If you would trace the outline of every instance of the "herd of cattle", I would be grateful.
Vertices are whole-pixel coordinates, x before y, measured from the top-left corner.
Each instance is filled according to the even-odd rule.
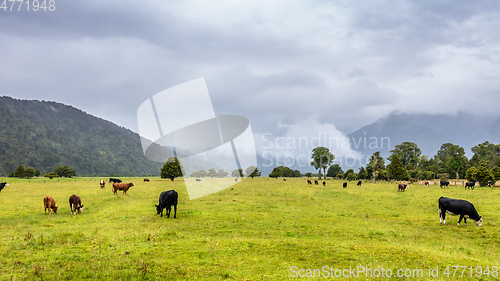
[[[465,200],[453,199],[444,197],[440,197],[438,201],[439,209],[440,224],[446,224],[445,217],[447,213],[451,215],[460,215],[458,225],[459,225],[463,218],[465,224],[467,224],[465,219],[470,218],[475,222],[477,226],[482,226],[482,218],[477,212],[473,204]],[[398,183],[398,191],[404,192],[410,185],[403,183]],[[475,182],[466,182],[465,189],[470,189],[474,190]],[[450,183],[448,181],[440,180],[440,188],[449,187]],[[429,180],[424,182],[425,188],[430,186]],[[493,186],[493,182],[489,181],[487,186],[491,187]],[[308,178],[307,183],[308,185],[312,185],[312,181]],[[347,182],[343,182],[343,188],[347,188]],[[314,180],[314,185],[319,185],[318,180]],[[361,186],[362,181],[358,181],[356,186]],[[326,182],[323,180],[323,186],[326,186]]]
[[[176,218],[177,207],[178,199],[178,193],[174,190],[169,190],[161,193],[159,197],[159,205],[155,205],[157,210],[157,214],[161,214],[161,218],[163,215],[163,210],[166,209],[167,218],[169,218],[171,211],[171,207],[174,206],[174,218]],[[108,182],[113,183],[113,189],[114,195],[117,195],[117,191],[121,190],[125,196],[130,187],[134,186],[133,183],[124,183],[119,179],[114,178],[110,178]],[[83,205],[80,197],[74,194],[69,197],[69,203],[71,211],[71,214],[76,215],[78,211],[78,213],[83,213]],[[52,196],[48,195],[43,198],[44,209],[44,213],[47,214],[47,209],[50,216],[51,212],[56,213],[59,210],[55,200]],[[6,182],[0,184],[0,193],[5,187],[10,185]],[[100,186],[102,190],[105,186],[105,181],[100,179]],[[144,179],[144,182],[149,182],[149,179]]]
[[[465,225],[467,217],[471,219],[479,226],[482,226],[482,218],[477,212],[473,204],[468,201],[448,198],[444,197],[440,197],[438,202],[439,210],[440,223],[446,224],[445,217],[446,213],[460,216],[458,226],[463,218]],[[170,218],[171,208],[174,205],[174,219],[176,217],[178,198],[178,193],[174,190],[170,190],[161,192],[159,199],[159,204],[155,206],[157,210],[157,214],[163,215],[163,210],[166,209],[166,217]],[[121,190],[125,196],[134,183],[123,183],[120,179],[114,178],[110,178],[108,183],[113,183],[113,193],[117,196],[117,191]],[[69,199],[71,214],[83,213],[83,205],[80,197],[72,194]],[[49,210],[49,216],[52,211],[57,214],[58,207],[54,198],[46,195],[43,199],[45,215]],[[404,192],[409,186],[401,182],[398,186],[398,191]],[[450,183],[448,181],[440,180],[440,188],[449,187]],[[467,182],[465,188],[474,190],[475,182]],[[6,181],[0,184],[0,193],[5,186],[10,186]],[[105,182],[101,179],[100,184],[101,189],[105,187]],[[430,183],[425,180],[424,185],[429,188]],[[343,182],[343,188],[347,188],[347,182]],[[312,181],[308,179],[307,184],[312,186]],[[318,180],[314,180],[314,185],[319,185]],[[362,181],[358,181],[356,186],[361,186]],[[488,186],[491,187],[494,183],[488,181]],[[326,186],[326,182],[322,181],[323,186]],[[149,182],[149,179],[144,179],[144,182]]]

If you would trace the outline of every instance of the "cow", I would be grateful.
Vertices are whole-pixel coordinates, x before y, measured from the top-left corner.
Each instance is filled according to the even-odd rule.
[[[466,182],[465,187],[466,190],[468,188],[474,190],[475,182]]]
[[[283,181],[286,181],[286,178],[283,178]]]
[[[446,224],[445,217],[447,213],[453,215],[460,215],[458,226],[464,218],[464,222],[467,226],[466,219],[468,218],[472,219],[476,224],[478,226],[482,226],[482,217],[477,212],[473,204],[465,200],[453,199],[444,197],[440,197],[438,202],[439,206],[440,224]]]
[[[308,185],[312,185],[312,181],[308,179],[307,181]]]
[[[445,181],[441,180],[440,183],[440,187],[443,188],[443,186],[449,187],[449,181]]]
[[[70,196],[69,201],[71,212],[71,214],[76,215],[78,210],[78,213],[83,213],[83,204],[81,204],[81,199],[79,196],[72,194],[74,195]]]
[[[51,208],[54,213],[57,213],[58,207],[56,206],[56,202],[53,197],[47,195],[43,198],[44,206],[44,211],[46,215],[47,213],[47,208],[49,212],[49,216],[51,213]]]
[[[174,218],[176,218],[177,205],[178,201],[178,193],[174,190],[170,190],[168,191],[164,191],[160,194],[159,199],[159,205],[155,205],[157,210],[157,214],[161,214],[161,218],[163,215],[163,209],[167,208],[166,209],[166,214],[167,218],[169,218],[171,211],[171,207],[173,204],[174,208]]]
[[[201,179],[197,178],[196,181],[197,182],[201,182]]]
[[[316,180],[314,181],[315,185],[319,185],[319,184],[318,180]]]
[[[347,188],[347,182],[344,182],[343,184],[343,188]]]
[[[493,186],[493,182],[492,181],[488,181],[488,187],[492,187]]]
[[[122,183],[122,180],[115,178],[110,178],[109,181],[109,183],[113,183],[111,182],[116,183]]]
[[[0,183],[0,193],[1,191],[5,186],[9,186],[10,185],[6,182],[2,182],[4,183]]]
[[[400,183],[398,186],[398,191],[400,191],[404,192],[407,187],[408,189],[408,185],[406,184]]]
[[[425,187],[429,187],[430,184],[429,181],[425,181],[424,184]]]
[[[150,182],[150,180],[146,178],[145,177],[144,182]]]
[[[324,180],[322,184],[324,185],[322,186],[326,186],[326,182]]]
[[[117,191],[120,190],[122,190],[124,195],[126,195],[126,193],[129,189],[130,187],[134,186],[133,183],[113,183],[113,189],[114,195],[117,195]]]
[[[360,180],[357,182],[357,186],[361,186],[362,182]]]
[[[100,185],[101,189],[105,187],[105,181],[104,180],[100,180]]]

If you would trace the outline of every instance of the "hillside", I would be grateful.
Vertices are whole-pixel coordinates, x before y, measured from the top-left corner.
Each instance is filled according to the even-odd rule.
[[[462,146],[465,150],[468,157],[472,157],[471,148],[476,145],[485,141],[497,143],[500,135],[500,119],[492,117],[487,117],[475,116],[464,113],[460,113],[453,115],[408,114],[398,112],[394,112],[348,135],[351,142],[361,143],[357,148],[354,144],[353,148],[361,152],[365,155],[370,155],[379,150],[384,157],[388,157],[394,146],[406,141],[417,143],[423,154],[433,157],[443,144],[448,142]],[[359,140],[363,140],[366,138],[368,144],[378,141],[378,145],[368,146],[364,146]],[[385,140],[383,143],[379,140]]]
[[[0,97],[0,154],[4,160],[0,162],[0,175],[6,175],[21,164],[29,166],[41,171],[42,175],[60,165],[67,165],[73,168],[79,176],[88,175],[125,175],[130,176],[153,175],[159,175],[161,164],[149,161],[143,155],[139,135],[125,128],[120,127],[110,122],[88,114],[73,107],[54,102],[18,100],[8,97]]]

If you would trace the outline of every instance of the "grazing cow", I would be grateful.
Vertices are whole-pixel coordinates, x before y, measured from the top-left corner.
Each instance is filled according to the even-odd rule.
[[[343,184],[343,188],[347,188],[347,182],[344,182]]]
[[[105,181],[104,180],[100,180],[100,187],[103,188],[105,187]]]
[[[492,181],[488,181],[488,187],[492,187],[493,186],[493,182]]]
[[[73,194],[74,195],[70,196],[69,201],[71,212],[71,214],[77,215],[76,214],[78,210],[78,213],[83,213],[83,204],[81,204],[81,199],[80,197]]]
[[[398,191],[400,191],[404,192],[407,187],[408,189],[408,185],[406,184],[400,183],[398,186]]]
[[[458,226],[463,218],[466,225],[466,219],[469,218],[475,222],[477,226],[482,226],[482,218],[477,212],[473,204],[469,202],[464,200],[454,199],[443,197],[439,197],[439,207],[440,223],[444,223],[446,225],[445,217],[447,213],[453,215],[460,215]]]
[[[466,190],[468,188],[474,190],[475,182],[466,182],[465,187]]]
[[[196,181],[197,182],[201,182],[201,179],[197,178]]]
[[[449,188],[449,181],[445,181],[441,180],[440,182],[440,186],[442,189],[444,185],[445,186]]]
[[[315,185],[319,185],[319,184],[318,180],[316,180],[314,181]]]
[[[51,208],[54,213],[58,213],[57,212],[58,207],[56,206],[56,202],[53,197],[49,196],[45,196],[43,200],[44,204],[44,211],[46,215],[47,209],[49,210],[49,216],[51,212]]]
[[[429,187],[430,184],[429,181],[425,181],[424,183],[425,187]]]
[[[308,179],[307,181],[308,185],[312,185],[312,181]]]
[[[283,181],[286,181],[286,178],[283,178]]]
[[[238,182],[238,178],[235,178],[235,182]]]
[[[5,186],[9,186],[10,185],[6,182],[2,183],[0,183],[0,193],[1,191]]]
[[[161,218],[163,215],[163,209],[167,208],[166,209],[166,215],[168,219],[171,211],[171,207],[173,204],[174,208],[174,218],[176,218],[177,205],[178,201],[178,193],[174,190],[168,190],[170,191],[165,191],[160,194],[159,199],[159,205],[155,205],[157,210],[157,214],[161,214]]]
[[[150,180],[146,178],[145,177],[144,182],[150,182]]]
[[[113,183],[113,189],[114,195],[117,195],[117,191],[120,190],[122,190],[124,195],[126,195],[126,193],[130,187],[134,186],[133,183]]]
[[[111,182],[116,183],[122,183],[122,180],[115,178],[110,178],[109,181],[109,183],[113,183]]]
[[[360,180],[357,182],[357,186],[361,186],[362,182]]]
[[[326,182],[324,180],[323,182],[323,186],[326,186]]]

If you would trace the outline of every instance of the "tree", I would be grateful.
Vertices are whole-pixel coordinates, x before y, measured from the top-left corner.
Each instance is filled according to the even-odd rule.
[[[321,169],[323,169],[323,174],[326,175],[326,168],[328,168],[333,162],[335,158],[335,156],[331,153],[330,152],[328,148],[324,147],[317,147],[312,150],[312,160],[311,165],[315,167],[315,169],[319,169],[319,175],[318,179],[321,179]]]
[[[421,151],[415,143],[411,142],[403,142],[402,144],[396,145],[394,149],[390,151],[393,155],[396,154],[398,155],[400,161],[405,168],[409,168],[412,169],[416,167],[417,167],[419,158],[421,154]]]
[[[217,174],[217,173],[215,169],[214,168],[210,168],[208,171],[207,175],[211,177],[212,178],[218,175]]]
[[[236,169],[232,171],[231,176],[234,177],[243,177],[243,170],[241,169]]]
[[[48,173],[47,173],[43,176],[48,178],[51,179],[59,177],[57,174],[58,173],[52,172]]]
[[[261,172],[254,166],[252,166],[248,167],[245,171],[245,172],[248,178],[249,177],[253,178],[255,177],[259,177],[261,176]]]
[[[488,183],[488,181],[493,181],[493,177],[487,167],[486,160],[485,162],[484,160],[479,163],[479,167],[476,174],[476,178],[477,180],[480,184],[480,186],[486,186]]]
[[[227,177],[228,174],[229,173],[221,169],[217,172],[217,175],[216,176],[220,178],[224,178]]]
[[[335,178],[338,177],[344,173],[342,169],[339,164],[334,164],[329,167],[326,175],[329,177]]]
[[[176,157],[170,157],[167,161],[163,166],[161,170],[161,178],[167,178],[171,180],[172,182],[177,177],[183,176],[182,167],[179,161]]]
[[[277,166],[279,167],[275,167],[269,175],[269,177],[275,178],[277,179],[278,177],[282,177],[283,175],[282,167],[284,166]]]
[[[203,169],[198,171],[193,172],[190,176],[193,177],[200,177],[202,178],[207,176],[208,175],[207,172]]]
[[[466,178],[469,182],[474,182],[478,180],[476,180],[477,168],[473,167],[470,167],[466,172],[465,176]]]
[[[444,143],[438,151],[434,158],[435,158],[437,162],[437,166],[439,170],[435,172],[442,173],[446,173],[453,174],[457,175],[464,174],[467,167],[467,159],[465,155],[465,149],[457,145],[450,143]]]
[[[344,178],[350,181],[355,180],[357,177],[353,170],[354,169],[348,169],[344,174]]]
[[[69,177],[76,176],[76,171],[68,166],[59,166],[53,171],[61,177]]]
[[[404,166],[400,160],[398,154],[394,153],[389,159],[391,162],[387,167],[387,176],[389,179],[400,180],[407,180],[408,178],[408,173]]]
[[[487,141],[483,143],[475,146],[471,148],[471,149],[474,154],[470,160],[470,164],[476,167],[479,167],[479,163],[484,160],[488,168],[491,168],[499,164],[500,164],[500,145],[496,145]]]
[[[491,171],[492,174],[494,178],[494,180],[500,180],[500,168],[499,166],[495,166]]]
[[[25,169],[24,165],[19,165],[17,169],[15,170],[14,175],[14,176],[18,178],[22,178],[26,177]]]
[[[308,172],[304,174],[305,177],[310,178],[313,176],[311,172]]]
[[[376,151],[370,158],[370,160],[367,166],[368,167],[372,170],[374,183],[377,181],[377,177],[381,175],[381,173],[380,173],[385,167],[385,161],[380,155],[380,151]]]
[[[358,172],[358,178],[361,179],[367,179],[366,171],[364,167],[361,166]]]

